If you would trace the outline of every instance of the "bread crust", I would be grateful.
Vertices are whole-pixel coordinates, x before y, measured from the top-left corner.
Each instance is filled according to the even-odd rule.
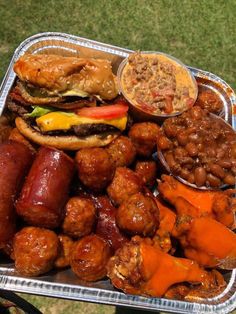
[[[58,149],[67,150],[78,150],[82,148],[93,147],[102,147],[107,145],[112,142],[115,138],[119,136],[120,132],[106,135],[108,136],[93,135],[87,136],[83,138],[80,138],[75,135],[45,135],[33,128],[21,117],[16,117],[15,122],[16,126],[20,133],[33,142],[40,145],[44,145],[54,147]]]
[[[25,54],[18,59],[14,66],[14,70],[21,81],[37,88],[42,88],[51,93],[51,96],[60,96],[65,92],[74,93],[83,92],[89,95],[98,95],[105,100],[110,100],[115,98],[118,93],[117,81],[116,77],[112,72],[112,66],[110,61],[101,59],[70,57],[65,57],[57,55],[33,54]]]

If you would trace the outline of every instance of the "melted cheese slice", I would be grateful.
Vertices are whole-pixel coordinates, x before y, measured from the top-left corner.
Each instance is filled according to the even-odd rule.
[[[41,131],[45,132],[59,130],[69,130],[72,126],[84,124],[92,124],[96,123],[97,124],[99,123],[111,125],[123,131],[126,127],[127,120],[127,116],[122,117],[114,119],[95,119],[84,117],[82,117],[73,113],[57,112],[51,112],[47,114],[40,117],[36,119],[36,122]]]

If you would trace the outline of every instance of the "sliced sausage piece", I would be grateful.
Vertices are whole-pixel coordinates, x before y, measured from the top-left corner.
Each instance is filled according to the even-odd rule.
[[[33,155],[31,151],[24,144],[13,141],[8,141],[0,145],[0,227],[0,248],[3,248],[8,241],[13,237],[15,230],[15,217],[16,215],[14,207],[14,202],[15,198],[20,190],[22,184],[25,176],[30,167],[33,160]]]
[[[52,228],[58,227],[62,218],[64,206],[68,198],[69,189],[74,171],[74,161],[62,151],[48,147],[41,147],[31,168],[22,190],[20,197],[17,201],[16,205],[17,213],[28,223],[39,227]]]
[[[117,209],[113,206],[111,202],[107,196],[101,196],[94,198],[95,203],[95,207],[97,208],[98,213],[98,217],[96,229],[96,234],[105,239],[110,245],[114,251],[115,251],[121,247],[127,242],[129,241],[128,237],[125,236],[116,225],[116,217]]]

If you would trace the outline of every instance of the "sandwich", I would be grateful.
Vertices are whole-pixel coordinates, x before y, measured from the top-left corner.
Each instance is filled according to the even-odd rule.
[[[8,98],[8,109],[16,113],[15,123],[17,128],[25,137],[38,144],[52,146],[60,149],[71,150],[76,150],[85,147],[98,147],[107,145],[122,132],[126,128],[128,105],[123,101],[119,100],[116,77],[112,72],[112,67],[110,61],[98,59],[73,57],[66,57],[57,55],[33,54],[25,54],[18,59],[14,66],[14,70],[17,76],[17,81]]]

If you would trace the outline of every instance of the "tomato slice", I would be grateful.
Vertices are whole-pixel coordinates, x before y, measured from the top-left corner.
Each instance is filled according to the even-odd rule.
[[[128,110],[128,106],[121,104],[113,104],[115,105],[110,105],[98,107],[83,108],[75,111],[76,113],[77,114],[81,116],[96,119],[113,119],[122,117],[126,114]]]

